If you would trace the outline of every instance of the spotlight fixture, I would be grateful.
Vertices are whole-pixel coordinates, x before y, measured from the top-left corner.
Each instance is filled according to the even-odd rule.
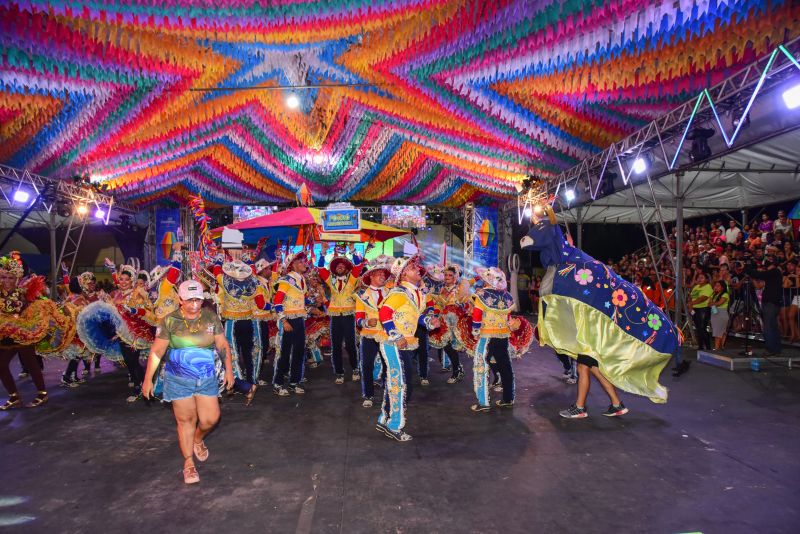
[[[530,207],[524,209],[524,216],[530,218],[532,214],[532,211]]]
[[[648,167],[647,160],[643,157],[638,157],[633,161],[632,169],[635,173],[640,175],[646,172]]]
[[[782,96],[784,103],[788,109],[795,109],[800,107],[800,83],[794,86],[783,92]]]
[[[565,192],[565,199],[569,202],[570,202],[574,201],[576,197],[576,192],[572,189],[566,189]]]
[[[58,216],[66,218],[71,216],[72,212],[72,208],[71,204],[62,201],[57,203],[56,208],[56,212]]]
[[[607,170],[604,175],[602,180],[601,189],[601,196],[607,196],[613,194],[615,191],[615,187],[614,183],[618,176],[613,171]]]
[[[100,219],[104,219],[106,215],[106,213],[103,209],[99,208],[94,213],[95,218]]]
[[[707,128],[695,127],[686,138],[692,141],[690,152],[690,159],[694,162],[702,161],[709,158],[712,153],[711,149],[708,144],[708,139],[714,136],[716,132],[713,128]]]
[[[82,204],[77,207],[77,213],[82,216],[87,214],[88,213],[88,209],[86,205],[85,205]]]
[[[286,104],[288,108],[293,110],[299,108],[300,104],[300,100],[298,96],[297,95],[292,93],[288,96],[286,100]]]
[[[30,198],[30,193],[22,189],[17,189],[13,195],[13,201],[21,204],[24,204],[28,202]]]
[[[732,120],[732,124],[734,128],[744,129],[750,126],[751,119],[749,112],[746,117],[742,118],[745,108],[742,104],[731,109],[730,114]]]

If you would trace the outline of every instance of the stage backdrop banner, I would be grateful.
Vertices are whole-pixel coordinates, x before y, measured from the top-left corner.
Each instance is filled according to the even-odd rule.
[[[498,213],[496,209],[491,207],[479,207],[475,207],[475,215],[473,245],[473,260],[476,266],[491,267],[498,267],[498,238],[497,234],[498,220]]]
[[[180,231],[180,210],[176,208],[174,209],[157,209],[155,213],[156,217],[156,264],[161,265],[168,263],[171,259],[174,245],[180,240],[182,241],[182,232]]]

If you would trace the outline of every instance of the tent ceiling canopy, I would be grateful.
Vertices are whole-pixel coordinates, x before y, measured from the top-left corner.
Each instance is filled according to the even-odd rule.
[[[515,198],[515,186],[528,175],[553,176],[639,127],[800,33],[800,4],[790,1],[765,4],[762,0],[538,1],[393,0],[318,2],[159,3],[11,1],[0,6],[0,162],[58,179],[81,174],[108,185],[119,200],[145,205],[167,201],[184,203],[190,194],[201,193],[209,205],[285,203],[305,182],[316,202],[334,200],[403,202],[457,207],[469,202],[505,202]]]
[[[684,195],[683,216],[688,218],[788,201],[800,198],[800,128],[712,160],[705,164],[684,172],[679,182],[675,174],[670,174],[653,181],[655,196],[660,205],[662,220],[671,221],[676,219],[675,196]],[[581,218],[584,223],[613,223],[640,224],[640,216],[630,187],[625,187],[615,193],[598,199],[581,207]],[[648,184],[644,181],[634,186],[646,222],[653,218],[652,197]],[[559,213],[569,221],[577,221],[578,208],[574,207]]]

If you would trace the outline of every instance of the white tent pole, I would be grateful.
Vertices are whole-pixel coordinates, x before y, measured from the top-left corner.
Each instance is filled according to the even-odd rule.
[[[682,309],[684,285],[683,274],[683,246],[684,226],[683,209],[684,197],[681,188],[682,172],[676,173],[676,196],[675,200],[676,206],[676,249],[674,270],[675,284],[674,298],[675,304],[675,311],[674,324],[679,327],[683,324],[682,319]]]
[[[60,267],[57,263],[56,242],[56,230],[57,226],[56,221],[56,210],[51,208],[48,227],[49,233],[49,242],[51,266],[51,287],[50,296],[52,300],[56,301],[58,297],[57,289],[60,271]]]

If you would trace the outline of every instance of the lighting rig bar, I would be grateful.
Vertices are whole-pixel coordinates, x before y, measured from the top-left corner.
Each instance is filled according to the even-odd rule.
[[[91,188],[75,184],[68,180],[58,180],[42,176],[29,171],[0,164],[0,180],[3,184],[0,188],[0,192],[11,208],[16,204],[31,207],[38,200],[49,214],[58,201],[67,201],[76,206],[94,206],[96,210],[101,210],[103,214],[99,219],[108,224],[112,208],[118,212],[128,213],[132,214],[138,212],[134,207],[124,203],[115,202],[114,197],[110,195],[98,192]]]
[[[692,125],[715,121],[728,148],[732,147],[748,118],[754,102],[758,95],[782,84],[800,69],[800,37],[778,46],[770,53],[715,86],[705,89],[692,99],[653,121],[641,129],[547,181],[547,190],[557,197],[562,189],[573,198],[564,202],[559,199],[559,203],[569,205],[574,198],[576,187],[582,179],[586,182],[592,200],[596,199],[610,165],[617,165],[625,186],[634,172],[633,164],[643,152],[657,145],[666,164],[666,170],[653,179],[697,164],[689,161],[681,165],[679,157]],[[718,109],[728,107],[733,99],[745,103],[738,121],[733,122],[733,132],[729,133],[720,120]],[[671,157],[667,154],[673,150],[666,143],[680,139]],[[628,162],[630,168],[626,169],[622,157]]]

